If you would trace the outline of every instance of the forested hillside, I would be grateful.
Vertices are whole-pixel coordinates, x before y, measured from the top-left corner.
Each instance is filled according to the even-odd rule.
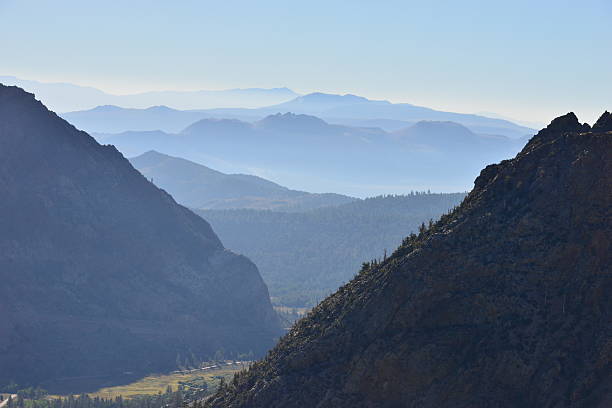
[[[296,307],[312,306],[343,283],[351,279],[362,263],[383,256],[385,249],[389,253],[400,244],[403,238],[419,229],[421,224],[437,218],[460,203],[465,194],[435,194],[421,192],[403,196],[383,196],[361,200],[335,207],[328,207],[300,213],[285,213],[251,210],[211,210],[195,211],[209,221],[228,248],[246,255],[255,262],[268,286],[274,304]]]

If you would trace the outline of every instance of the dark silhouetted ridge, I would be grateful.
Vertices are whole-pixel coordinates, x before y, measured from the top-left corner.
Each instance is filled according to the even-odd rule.
[[[539,143],[546,142],[560,134],[572,132],[577,133],[585,132],[590,130],[590,126],[587,123],[581,124],[576,115],[572,112],[556,118],[545,128],[539,131],[536,137],[532,138],[532,141]]]
[[[265,286],[253,262],[225,249],[207,222],[175,202],[172,197],[146,179],[112,146],[103,146],[47,109],[30,94],[18,88],[0,85],[0,264],[0,385],[13,381],[21,385],[39,383],[64,377],[85,377],[114,376],[128,371],[141,374],[173,369],[178,361],[192,365],[222,349],[229,353],[265,352],[272,344],[280,329]]]
[[[612,296],[611,266],[612,260],[612,135],[580,124],[573,113],[558,118],[537,134],[515,158],[484,169],[473,190],[456,210],[406,240],[390,258],[366,265],[354,279],[325,300],[295,326],[265,358],[240,375],[208,401],[208,407],[342,407],[612,407]],[[607,128],[608,116],[604,115],[602,128]]]
[[[593,131],[604,132],[612,131],[612,115],[609,111],[605,111],[593,126]]]

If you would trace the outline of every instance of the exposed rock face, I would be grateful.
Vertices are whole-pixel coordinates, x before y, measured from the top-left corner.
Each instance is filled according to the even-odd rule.
[[[366,269],[297,324],[266,357],[207,402],[212,407],[612,407],[612,275],[612,131],[607,114],[591,129],[569,114],[557,119],[533,138],[516,158],[485,168],[476,181],[474,189],[458,209],[415,238],[409,238],[387,261]]]
[[[175,367],[177,359],[205,358],[221,348],[229,352],[265,352],[279,333],[279,325],[269,300],[267,288],[252,261],[225,250],[207,222],[176,203],[169,195],[149,182],[112,146],[102,146],[48,110],[31,95],[18,88],[0,86],[0,385],[13,381],[24,384],[60,377],[90,376],[128,371],[143,372]]]

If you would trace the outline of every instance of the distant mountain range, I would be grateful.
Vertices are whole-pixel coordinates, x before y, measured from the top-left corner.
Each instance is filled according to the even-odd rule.
[[[315,93],[297,97],[285,103],[253,109],[235,108],[204,109],[185,112],[163,106],[158,106],[145,109],[126,109],[115,106],[101,106],[90,110],[65,113],[61,116],[88,132],[111,133],[135,130],[161,130],[169,132],[178,132],[191,123],[203,118],[232,119],[253,122],[278,113],[294,113],[320,117],[329,123],[361,127],[374,127],[392,131],[412,125],[419,121],[451,121],[461,124],[478,134],[501,135],[513,138],[519,138],[534,134],[534,130],[502,119],[492,118],[476,115],[444,112],[408,104],[394,104],[387,101],[372,100],[352,95],[339,95]]]
[[[495,135],[477,134],[460,124],[454,122],[420,121],[411,126],[396,131],[392,133],[392,137],[399,143],[413,149],[417,149],[440,151],[470,152],[471,151],[494,151],[500,147],[509,144],[518,144],[527,142],[527,138],[520,139],[519,143],[502,136]]]
[[[410,124],[420,121],[451,121],[464,125],[476,133],[503,135],[513,138],[517,138],[535,134],[534,129],[518,125],[507,120],[477,115],[439,111],[428,108],[405,103],[393,103],[383,100],[371,100],[363,97],[352,95],[339,95],[320,93],[311,93],[280,104],[254,109],[211,109],[206,111],[210,116],[251,120],[263,117],[270,114],[290,112],[317,116],[331,123],[347,123],[360,125],[359,121],[369,121],[372,125],[383,128],[397,121],[406,122]]]
[[[446,112],[406,103],[394,103],[384,100],[373,100],[350,94],[340,95],[317,92],[301,96],[286,88],[263,89],[259,88],[187,91],[157,91],[123,95],[113,95],[92,87],[80,86],[68,83],[48,83],[22,79],[12,76],[0,76],[0,83],[19,86],[34,94],[49,107],[58,112],[72,112],[66,118],[82,129],[91,132],[114,133],[131,130],[161,130],[176,133],[190,122],[206,117],[215,118],[230,118],[251,121],[259,120],[271,114],[290,112],[317,116],[331,123],[379,127],[390,131],[424,120],[457,122],[477,133],[504,135],[510,137],[521,137],[534,134],[534,129],[516,124],[496,114],[483,115]],[[199,112],[178,112],[178,110],[196,110]],[[82,116],[76,111],[84,111]],[[142,114],[138,109],[147,111]]]
[[[205,164],[225,173],[254,174],[294,189],[317,192],[334,191],[345,195],[362,197],[391,193],[405,193],[413,190],[468,191],[480,168],[488,163],[513,157],[526,142],[533,130],[505,120],[475,115],[438,111],[424,107],[373,100],[358,96],[313,93],[308,95],[294,97],[285,102],[257,108],[225,108],[190,110],[180,110],[161,105],[140,109],[104,105],[88,110],[63,113],[62,117],[79,128],[92,133],[102,142],[116,145],[126,156],[136,156],[151,150]],[[68,91],[80,92],[81,88],[70,85]],[[86,89],[90,94],[97,94],[98,90]]]
[[[49,83],[22,79],[12,76],[0,76],[0,83],[7,85],[15,85],[35,94],[37,98],[53,110],[59,112],[64,112],[94,108],[101,105],[116,105],[128,108],[146,108],[159,105],[166,105],[178,109],[198,109],[228,107],[260,107],[287,101],[299,95],[287,88],[273,88],[269,89],[255,88],[219,90],[179,91],[157,91],[123,95],[113,95],[92,87],[80,86],[68,83]]]
[[[387,132],[379,128],[366,128],[330,124],[319,118],[308,115],[286,113],[271,115],[253,123],[232,119],[202,119],[176,135],[159,131],[141,132],[126,132],[118,134],[94,134],[100,142],[114,145],[127,156],[135,156],[151,150],[205,164],[226,173],[238,173],[255,174],[283,185],[306,191],[333,191],[352,196],[369,196],[387,193],[405,193],[413,190],[468,191],[480,168],[488,163],[513,157],[528,140],[478,134],[459,124],[447,122],[421,122],[394,132]]]
[[[546,126],[546,123],[542,122],[532,121],[521,120],[510,117],[493,112],[480,111],[482,112],[477,112],[474,114],[481,116],[485,116],[490,118],[494,118],[506,120],[520,125],[525,126],[530,128],[539,129]]]
[[[63,113],[61,117],[78,127],[89,132],[116,133],[127,131],[150,131],[159,130],[172,133],[177,133],[193,123],[211,116],[203,112],[195,111],[185,111],[173,109],[166,106],[153,106],[145,109],[123,108],[112,105],[102,105],[89,110]]]
[[[155,151],[149,151],[141,155],[130,159],[131,164],[146,177],[172,195],[175,200],[188,207],[196,209],[225,209],[238,208],[261,209],[283,211],[303,211],[321,207],[334,206],[351,202],[357,199],[333,193],[323,194],[316,194],[293,190],[256,176],[241,174],[225,174],[196,163],[183,159],[162,154]]]

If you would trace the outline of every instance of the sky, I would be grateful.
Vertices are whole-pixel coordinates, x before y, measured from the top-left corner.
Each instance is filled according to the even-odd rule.
[[[162,1],[148,0],[62,1],[0,0],[0,74],[48,82],[60,81],[95,87],[116,94],[166,89],[196,90],[259,87],[288,87],[297,92],[351,93],[371,98],[402,102],[457,112],[494,112],[511,118],[548,123],[553,117],[574,110],[582,121],[593,122],[605,109],[612,110],[612,0],[469,1],[331,1],[250,1]]]

